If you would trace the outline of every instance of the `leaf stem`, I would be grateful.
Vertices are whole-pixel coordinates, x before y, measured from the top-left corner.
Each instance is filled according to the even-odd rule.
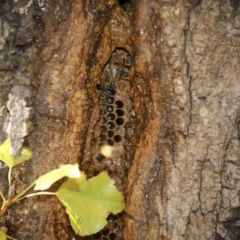
[[[18,240],[18,239],[10,237],[11,236],[6,235],[7,238],[13,240]]]
[[[21,197],[32,188],[34,187],[35,183],[34,181],[32,184],[31,184],[24,190],[14,198],[12,199],[11,204],[15,203],[16,202],[20,200],[18,199],[23,199]]]
[[[3,202],[3,203],[7,201],[1,190],[0,191],[0,197],[2,198]]]
[[[18,202],[19,201],[25,198],[32,197],[38,195],[56,195],[56,193],[52,192],[35,192],[37,193],[32,193],[24,196],[20,198],[18,198]]]
[[[12,169],[13,168],[9,167],[8,176],[8,186],[9,184],[8,196],[12,195],[11,194],[11,175]]]
[[[5,197],[1,191],[0,190],[0,195],[2,199],[3,203],[2,201],[2,205],[0,209],[0,216],[2,216],[6,210],[7,209],[7,205],[8,203]]]

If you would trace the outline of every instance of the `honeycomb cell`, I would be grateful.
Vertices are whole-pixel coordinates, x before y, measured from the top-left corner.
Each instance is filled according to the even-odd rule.
[[[108,126],[109,129],[114,129],[115,128],[115,124],[112,122],[108,122],[107,126]]]
[[[108,104],[112,104],[114,102],[114,98],[112,97],[108,97],[107,96],[106,101]]]
[[[114,136],[114,131],[108,131],[108,137],[111,138]]]
[[[93,146],[97,144],[98,140],[95,138],[94,137],[91,141],[91,145]]]
[[[98,90],[103,90],[104,86],[103,84],[97,84],[96,87]]]
[[[109,229],[104,229],[103,228],[102,233],[104,236],[108,236],[109,234]]]
[[[113,89],[107,89],[107,91],[106,91],[108,95],[113,95],[117,92]]]
[[[113,146],[114,145],[114,141],[112,139],[108,139],[106,143],[111,146]]]
[[[100,129],[100,133],[107,133],[108,129],[106,126],[101,126]]]
[[[105,158],[100,152],[96,157],[97,160],[99,161],[103,161]]]
[[[122,101],[117,101],[116,100],[115,105],[117,108],[122,108],[124,105]]]
[[[124,121],[125,120],[121,118],[117,118],[116,120],[116,124],[119,125],[123,125]]]
[[[100,117],[100,124],[106,124],[107,123],[107,119],[104,117]]]
[[[97,233],[93,235],[93,239],[97,239],[95,240],[101,239],[102,235],[100,232],[98,233]]]
[[[112,233],[108,236],[109,240],[116,240],[116,234],[114,233]]]
[[[116,142],[120,142],[122,139],[123,138],[119,135],[115,135],[114,138],[115,143]]]
[[[107,112],[113,112],[114,108],[113,106],[109,105],[107,105],[106,108]]]
[[[92,175],[96,176],[100,174],[100,172],[98,171],[94,171],[94,174]],[[101,236],[101,235],[100,234],[100,236]],[[97,238],[96,237],[96,239],[97,239]]]
[[[116,115],[119,116],[123,116],[124,114],[124,112],[123,111],[118,109],[117,111],[116,109]]]
[[[108,120],[115,120],[115,114],[108,114],[107,117]]]
[[[107,136],[105,134],[101,134],[101,136],[100,134],[98,138],[100,142],[105,142],[107,140]]]
[[[107,237],[103,237],[102,240],[108,240],[108,238]]]
[[[104,143],[100,143],[99,142],[98,147],[101,147],[106,144]]]

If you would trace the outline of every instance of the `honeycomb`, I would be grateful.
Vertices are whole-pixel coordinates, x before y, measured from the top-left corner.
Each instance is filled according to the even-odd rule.
[[[116,49],[113,53],[109,61],[103,70],[101,82],[96,86],[99,92],[99,120],[95,126],[94,136],[91,141],[91,152],[94,153],[92,158],[95,163],[95,169],[99,171],[106,169],[104,164],[97,164],[106,160],[106,157],[101,154],[100,150],[103,145],[108,145],[114,147],[114,153],[112,159],[119,159],[125,152],[124,148],[126,144],[125,138],[127,134],[126,129],[126,124],[133,121],[132,108],[132,104],[129,97],[130,86],[129,75],[131,64],[131,55],[126,51],[122,49]]]
[[[113,85],[107,85],[100,84],[96,87],[100,90],[100,97],[99,102],[100,108],[99,131],[97,138],[92,138],[92,144],[99,148],[103,145],[118,146],[122,142],[124,135],[124,122],[126,121],[124,111],[124,104],[122,100],[118,100],[116,93],[117,91]],[[100,161],[106,158],[99,152],[95,158]]]
[[[132,57],[126,50],[117,48],[113,52],[109,60],[104,67],[102,71],[102,75],[100,80],[96,87],[98,94],[98,107],[99,105],[98,116],[97,121],[93,123],[94,129],[91,133],[91,136],[89,142],[90,148],[89,153],[86,158],[81,167],[86,173],[89,178],[96,175],[103,170],[107,170],[109,174],[115,181],[117,188],[124,194],[126,183],[128,169],[130,165],[130,155],[129,151],[131,144],[131,137],[134,132],[134,127],[135,116],[130,98],[131,85],[130,82],[130,71],[132,63]],[[122,240],[122,229],[123,225],[122,220],[122,214],[115,215],[117,216],[110,215],[108,218],[108,224],[105,229],[94,235],[84,238],[88,240]],[[113,147],[113,154],[110,156],[104,156],[101,152],[101,147],[104,145],[108,145]]]

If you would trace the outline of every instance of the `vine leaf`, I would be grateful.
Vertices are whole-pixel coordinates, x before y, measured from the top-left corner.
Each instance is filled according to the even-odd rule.
[[[53,170],[41,176],[34,182],[35,184],[34,190],[43,190],[47,189],[54,183],[64,177],[75,178],[79,178],[81,175],[78,164],[64,164],[66,165],[62,165],[57,169]]]
[[[0,231],[0,240],[6,240],[7,239],[6,234],[2,231]]]
[[[30,159],[32,155],[32,153],[29,149],[23,148],[20,155],[15,157],[14,157],[9,154],[11,146],[10,139],[7,139],[0,147],[0,160],[4,162],[9,168],[11,168],[26,161]]]
[[[111,211],[114,215],[120,212],[124,209],[124,197],[117,189],[114,185],[114,181],[108,176],[107,172],[102,172],[97,176],[87,180],[85,175],[83,172],[80,177],[76,179],[72,179],[70,178],[62,184],[58,190],[57,189],[56,195],[60,202],[66,207],[66,211],[69,216],[71,225],[75,232],[79,235],[84,236],[93,234],[97,232],[103,228],[107,223],[106,219]]]

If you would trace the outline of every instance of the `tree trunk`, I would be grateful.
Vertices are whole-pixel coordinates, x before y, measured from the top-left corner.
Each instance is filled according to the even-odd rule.
[[[79,162],[81,168],[91,177],[106,169],[126,198],[126,207],[123,213],[115,217],[110,215],[108,226],[101,233],[91,237],[77,237],[70,226],[64,209],[54,197],[40,197],[24,200],[9,209],[0,222],[8,230],[8,234],[19,239],[106,239],[143,240],[218,239],[240,239],[239,221],[240,207],[239,185],[240,159],[239,115],[240,103],[239,66],[240,7],[238,1],[176,0],[97,1],[57,0],[36,1],[24,0],[18,1],[0,0],[0,108],[1,142],[8,136],[12,139],[13,152],[17,153],[22,145],[29,146],[33,152],[33,157],[29,162],[13,169],[13,183],[16,194],[39,176],[63,164]],[[105,143],[114,146],[114,155],[106,159],[100,152],[100,146]],[[7,169],[1,164],[0,188],[7,192]],[[57,190],[57,183],[51,190]]]

